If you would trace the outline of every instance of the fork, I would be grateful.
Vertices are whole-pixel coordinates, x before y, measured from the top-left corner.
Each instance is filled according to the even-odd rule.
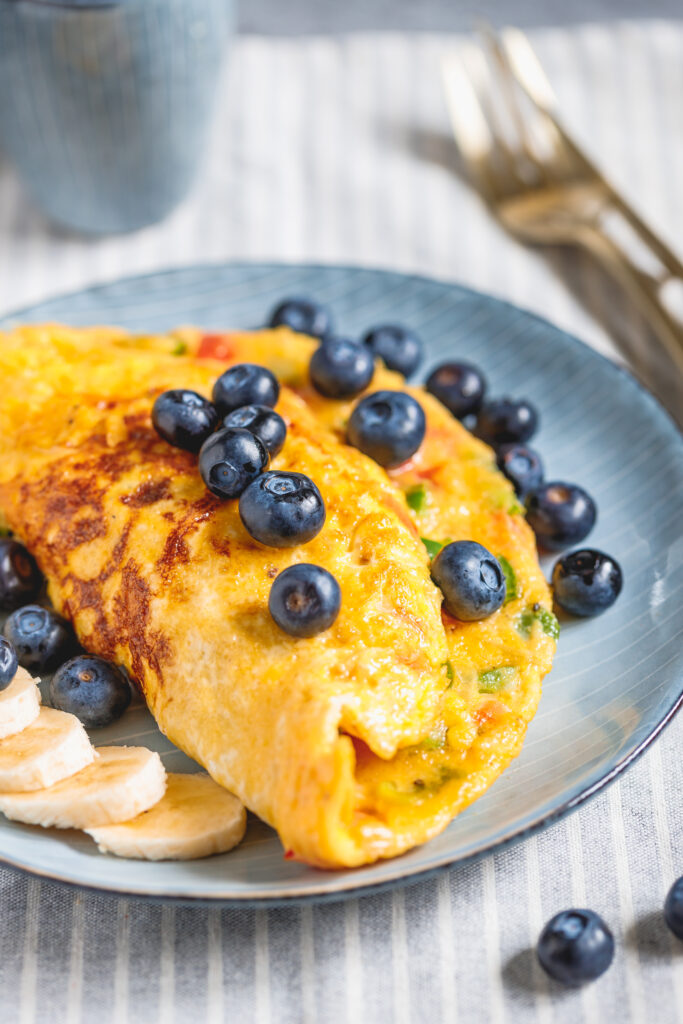
[[[557,119],[553,91],[528,40],[518,29],[506,29],[499,38],[490,28],[482,27],[483,46],[469,42],[443,60],[444,83],[455,139],[471,181],[508,231],[523,242],[546,245],[575,245],[588,250],[633,299],[679,371],[683,374],[683,321],[678,315],[674,301],[683,299],[683,265],[669,248],[657,237],[577,146]]]

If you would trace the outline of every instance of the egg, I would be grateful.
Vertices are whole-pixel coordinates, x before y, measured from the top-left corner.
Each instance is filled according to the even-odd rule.
[[[518,752],[540,697],[542,676],[550,669],[557,634],[549,592],[537,561],[534,539],[508,482],[496,469],[493,454],[422,389],[410,388],[428,418],[425,441],[410,461],[387,473],[345,442],[345,425],[354,402],[325,399],[308,386],[307,365],[316,342],[283,329],[207,337],[191,329],[158,336],[132,336],[110,328],[75,329],[44,325],[20,328],[0,337],[0,515],[35,556],[47,578],[51,601],[73,623],[84,648],[127,667],[163,732],[277,831],[289,855],[323,868],[351,867],[398,854],[434,835],[489,786]],[[309,474],[325,499],[326,524],[309,543],[286,549],[265,547],[246,534],[235,501],[221,501],[205,490],[193,455],[163,442],[150,423],[153,400],[166,389],[190,388],[208,397],[226,362],[259,362],[274,371],[283,385],[276,409],[287,425],[286,442],[270,467]],[[430,574],[429,546],[464,538],[477,540],[502,561],[508,580],[506,605],[484,621],[465,623],[449,618]],[[268,596],[275,576],[297,561],[317,563],[334,575],[342,590],[341,612],[328,631],[298,640],[280,631],[268,613]],[[402,379],[378,364],[369,389],[404,387]]]

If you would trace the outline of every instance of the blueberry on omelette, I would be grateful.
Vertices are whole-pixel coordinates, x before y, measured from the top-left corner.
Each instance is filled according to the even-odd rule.
[[[257,437],[263,444],[271,457],[277,455],[283,447],[286,436],[286,426],[282,417],[271,408],[267,406],[256,404],[250,404],[234,410],[223,419],[223,426],[230,428],[245,428]]]

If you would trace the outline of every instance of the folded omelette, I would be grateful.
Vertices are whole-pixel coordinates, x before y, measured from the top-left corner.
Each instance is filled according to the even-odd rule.
[[[427,415],[427,437],[413,459],[390,475],[342,441],[351,403],[326,401],[308,389],[306,370],[314,342],[285,330],[211,337],[187,329],[164,337],[131,337],[113,329],[24,328],[0,337],[0,514],[36,557],[48,580],[50,599],[72,621],[85,648],[126,666],[163,732],[277,830],[289,854],[322,867],[353,866],[398,854],[431,837],[491,784],[519,750],[555,650],[556,626],[532,536],[508,482],[496,471],[491,451],[473,438],[431,397],[413,388]],[[208,395],[226,363],[247,360],[270,366],[285,384],[277,408],[288,425],[287,441],[271,467],[307,473],[321,489],[328,513],[324,528],[312,542],[293,549],[266,549],[250,538],[240,522],[236,502],[221,502],[204,489],[194,456],[162,442],[150,425],[154,397],[170,387],[187,387]],[[488,620],[463,624],[441,613],[441,595],[430,579],[428,546],[463,538],[477,540],[502,559],[508,580],[508,602]],[[273,578],[288,565],[302,561],[318,563],[334,574],[342,589],[342,611],[330,630],[310,639],[294,639],[276,628],[266,607]],[[401,379],[378,366],[371,387],[403,387]]]

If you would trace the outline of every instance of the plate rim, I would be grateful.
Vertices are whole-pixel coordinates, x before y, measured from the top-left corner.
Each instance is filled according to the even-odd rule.
[[[683,705],[683,675],[679,680],[679,692],[642,741],[601,776],[546,814],[509,834],[462,855],[443,854],[436,863],[424,868],[400,871],[402,856],[392,860],[398,869],[392,876],[375,883],[368,881],[328,890],[325,880],[331,874],[321,872],[320,881],[308,886],[308,892],[300,893],[283,890],[260,896],[248,892],[224,894],[220,892],[197,895],[190,892],[151,893],[140,887],[88,883],[60,874],[30,866],[0,852],[0,865],[15,871],[71,888],[112,897],[126,897],[153,903],[170,902],[189,905],[216,905],[243,907],[280,907],[308,903],[322,903],[373,895],[398,886],[416,884],[451,868],[474,862],[489,854],[499,852],[541,831],[564,818],[606,788],[640,757],[661,734]],[[199,273],[244,268],[289,269],[313,272],[330,270],[369,273],[377,276],[398,277],[416,282],[453,288],[476,299],[491,301],[508,310],[520,313],[559,336],[573,347],[594,358],[622,376],[639,392],[661,423],[672,435],[683,459],[683,430],[654,394],[626,367],[611,360],[570,332],[554,324],[545,317],[496,294],[479,290],[453,280],[383,267],[349,263],[239,259],[174,265],[136,274],[115,277],[63,292],[58,292],[0,315],[0,330],[50,303],[98,293],[113,287],[195,271]]]

